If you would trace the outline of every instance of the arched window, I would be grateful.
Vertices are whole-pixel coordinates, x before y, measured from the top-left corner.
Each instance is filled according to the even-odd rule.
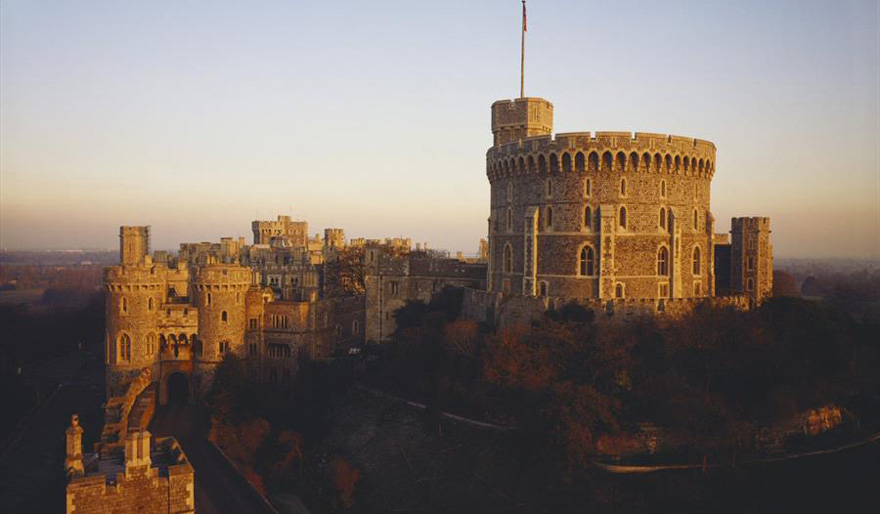
[[[591,178],[590,180],[589,178],[585,180],[585,195],[586,197],[590,197],[592,192],[592,185]]]
[[[641,164],[643,168],[646,172],[650,170],[651,160],[651,155],[648,153],[644,153],[642,157],[642,164]],[[659,170],[654,170],[657,171]]]
[[[661,229],[665,230],[666,228],[666,209],[662,207],[661,206],[659,217],[659,225]]]
[[[539,156],[538,161],[538,171],[541,173],[546,173],[547,171],[547,164],[545,156],[543,154]]]
[[[621,179],[620,186],[620,195],[625,197],[627,193],[626,189],[627,184],[626,179]]]
[[[661,180],[660,185],[660,194],[661,198],[666,198],[667,192],[666,182],[665,180]]]
[[[625,207],[620,207],[619,214],[619,226],[624,229],[628,228],[627,227],[627,212]]]
[[[701,251],[699,246],[696,246],[693,251],[693,275],[701,275]]]
[[[619,152],[617,155],[617,167],[618,171],[625,171],[626,165],[626,156],[623,152]]]
[[[581,172],[585,172],[585,161],[583,153],[578,152],[575,157],[575,167],[576,171]]]
[[[546,218],[547,228],[548,230],[552,230],[553,226],[553,210],[552,206],[548,206],[546,209]]]
[[[503,253],[503,271],[506,273],[512,273],[512,249],[509,244],[505,245]]]
[[[595,255],[593,249],[586,245],[581,251],[580,256],[579,265],[580,276],[591,276],[595,275]]]
[[[550,171],[556,173],[554,172],[559,172],[559,160],[556,154],[551,154],[550,159]]]
[[[548,198],[553,196],[553,184],[551,179],[546,180],[546,194]]]
[[[533,156],[529,155],[527,160],[528,164],[528,171],[530,172],[534,172],[535,170],[535,161]]]
[[[694,230],[698,230],[699,226],[699,217],[698,210],[695,208],[693,212],[693,226]]]
[[[513,222],[512,209],[508,208],[506,212],[506,230],[511,231],[513,227]]]
[[[615,297],[619,299],[624,297],[624,284],[622,283],[617,283],[615,286]]]
[[[688,172],[690,167],[689,164],[690,164],[690,160],[689,157],[685,156],[683,160],[683,168],[685,172]]]
[[[228,320],[228,315],[226,311],[222,311],[221,314],[221,321],[223,322],[227,322]]]
[[[151,296],[148,300],[148,310],[152,311],[154,308],[154,300]]]
[[[613,164],[613,157],[610,151],[606,151],[603,155],[603,160],[602,164],[603,168],[603,171],[611,171]]]
[[[592,211],[590,206],[586,206],[584,210],[584,227],[588,229],[592,229]]]
[[[119,339],[119,361],[130,361],[131,357],[131,341],[130,336],[126,334],[122,334]]]
[[[126,297],[122,297],[120,301],[120,309],[123,314],[127,313],[128,311],[128,306],[127,299]]]
[[[673,227],[672,210],[671,208],[667,210],[667,230],[672,231]]]
[[[149,333],[146,340],[146,354],[149,356],[153,355],[155,351],[156,339],[156,335],[153,333]]]
[[[637,172],[639,169],[639,157],[637,153],[633,152],[630,156],[630,167],[633,172]]]
[[[598,171],[599,167],[599,155],[595,152],[591,152],[589,156],[589,171]]]
[[[680,172],[681,168],[681,157],[679,156],[675,156],[674,161],[674,171],[676,172]]]
[[[562,159],[562,167],[563,171],[568,172],[572,171],[572,164],[571,157],[569,153],[564,153]],[[583,155],[579,154],[581,157],[581,161],[583,161]]]
[[[668,276],[668,270],[669,272],[668,264],[669,256],[668,251],[666,247],[661,247],[658,252],[657,263],[657,274],[661,276]]]

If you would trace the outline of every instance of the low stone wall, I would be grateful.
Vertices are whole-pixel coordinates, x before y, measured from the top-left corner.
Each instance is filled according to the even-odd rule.
[[[540,318],[549,310],[558,310],[569,304],[576,304],[594,311],[597,322],[623,322],[644,316],[655,316],[675,319],[685,316],[694,310],[698,305],[707,304],[718,307],[728,306],[743,310],[749,310],[749,300],[745,295],[698,298],[634,299],[601,300],[588,298],[550,297],[531,297],[483,291],[465,288],[462,312],[465,316],[499,327],[509,326],[520,323],[527,323]]]

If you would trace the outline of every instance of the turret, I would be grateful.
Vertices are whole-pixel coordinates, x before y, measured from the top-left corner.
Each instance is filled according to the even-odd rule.
[[[150,251],[150,226],[122,226],[120,229],[120,261],[123,266],[135,266],[143,264]]]
[[[514,100],[501,100],[492,104],[492,130],[494,137],[494,145],[498,146],[530,137],[552,134],[553,124],[553,104],[541,98],[518,98]]]
[[[770,220],[766,217],[742,217],[731,219],[731,287],[733,292],[746,295],[750,300],[752,306],[758,305],[766,298],[772,296],[773,253],[770,241]]]

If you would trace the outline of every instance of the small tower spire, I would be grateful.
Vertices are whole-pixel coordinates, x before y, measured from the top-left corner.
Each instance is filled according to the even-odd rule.
[[[83,430],[78,421],[78,414],[73,414],[71,418],[71,423],[66,432],[66,457],[65,466],[69,475],[80,475],[84,474],[84,467],[82,451],[82,436]]]

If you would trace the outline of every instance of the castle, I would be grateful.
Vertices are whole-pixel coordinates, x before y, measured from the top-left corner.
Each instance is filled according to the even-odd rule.
[[[257,379],[289,387],[302,354],[317,358],[354,353],[360,343],[389,341],[396,331],[395,312],[411,300],[427,301],[448,285],[463,289],[463,314],[497,327],[525,322],[572,302],[593,309],[599,322],[624,321],[638,315],[682,316],[702,302],[751,309],[771,295],[773,258],[768,217],[732,218],[730,234],[717,234],[710,206],[710,188],[715,169],[715,144],[703,140],[646,133],[610,132],[553,134],[553,104],[541,98],[521,98],[492,104],[493,145],[487,152],[486,172],[491,186],[488,241],[480,241],[480,259],[468,260],[430,251],[406,238],[346,241],[343,229],[327,228],[322,236],[309,237],[308,223],[280,215],[276,221],[253,221],[253,244],[225,237],[218,243],[182,243],[176,256],[164,251],[150,252],[150,227],[120,227],[120,265],[105,268],[106,310],[105,352],[108,413],[101,444],[85,463],[81,450],[81,431],[75,418],[68,432],[68,510],[85,511],[115,502],[121,509],[135,500],[108,487],[146,491],[158,504],[172,498],[172,512],[192,512],[192,469],[174,439],[151,443],[147,428],[155,403],[166,404],[172,396],[202,396],[210,386],[215,369],[229,354],[241,357]]]
[[[480,242],[485,262],[469,262],[434,254],[404,238],[346,241],[343,229],[330,228],[311,238],[307,222],[280,215],[276,221],[253,221],[253,245],[226,237],[218,243],[184,243],[175,258],[164,252],[150,253],[150,227],[120,228],[120,265],[105,269],[107,394],[119,394],[144,367],[152,369],[161,403],[168,401],[168,379],[177,375],[189,394],[200,396],[208,389],[214,370],[228,353],[245,358],[258,378],[284,386],[290,384],[299,354],[322,358],[363,343],[389,341],[396,329],[394,312],[410,300],[426,301],[445,286],[464,287],[464,314],[496,326],[522,322],[573,301],[620,321],[634,315],[683,315],[702,302],[748,308],[756,306],[772,292],[772,251],[769,218],[733,218],[730,234],[717,234],[710,206],[711,180],[715,171],[715,144],[703,140],[646,133],[610,132],[553,134],[553,104],[537,97],[495,102],[491,107],[494,143],[487,153],[486,171],[491,186],[488,243]]]
[[[344,353],[365,341],[387,341],[396,329],[393,312],[410,300],[429,300],[432,293],[450,285],[481,288],[485,282],[486,266],[423,251],[420,244],[414,252],[410,238],[390,238],[383,240],[354,239],[347,244],[343,229],[325,229],[324,238],[308,236],[308,223],[280,215],[276,221],[253,221],[254,244],[223,237],[220,243],[183,243],[174,258],[166,252],[150,252],[150,227],[130,226],[120,227],[120,265],[105,268],[106,312],[105,356],[107,396],[121,395],[137,375],[148,368],[158,388],[158,402],[165,405],[176,386],[184,396],[200,397],[209,389],[215,368],[231,353],[243,359],[258,379],[287,388],[296,372],[298,358],[304,354],[316,359]]]
[[[730,236],[715,233],[715,221],[710,208],[711,180],[715,171],[715,144],[705,140],[648,133],[610,132],[553,134],[553,105],[545,99],[527,97],[496,102],[491,106],[494,143],[486,155],[486,171],[491,187],[488,227],[490,256],[486,291],[468,291],[466,311],[475,317],[498,324],[511,323],[572,301],[609,314],[684,314],[700,301],[751,308],[772,293],[772,250],[768,218],[733,218]]]

